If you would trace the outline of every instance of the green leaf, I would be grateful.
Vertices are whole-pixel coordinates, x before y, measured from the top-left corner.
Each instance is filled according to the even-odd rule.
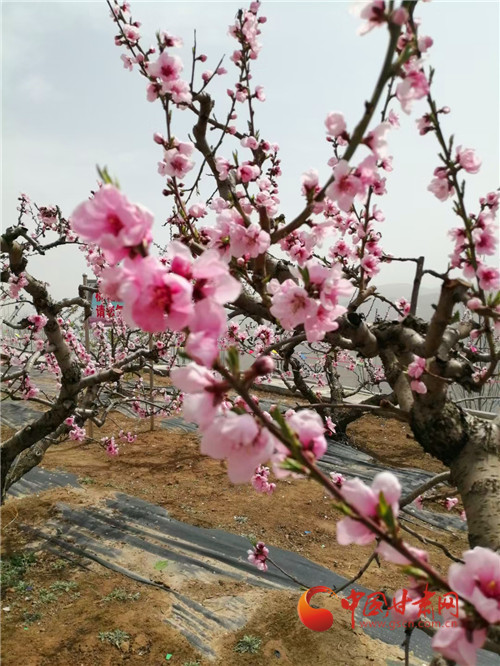
[[[422,570],[412,565],[408,565],[403,567],[402,567],[401,571],[407,575],[411,576],[415,578],[420,579],[422,578],[427,579],[428,577],[426,573]]]
[[[113,185],[119,189],[119,183],[117,179],[113,179],[110,175],[106,166],[102,168],[97,165],[96,166],[97,171],[100,178],[105,185]]]
[[[227,357],[229,366],[231,370],[234,375],[239,374],[239,356],[238,351],[236,347],[233,346],[228,348],[227,353]]]
[[[300,273],[303,279],[304,283],[306,287],[308,286],[310,282],[310,278],[309,271],[307,267],[303,267],[305,268],[299,268]]]
[[[270,413],[272,417],[278,424],[282,430],[287,427],[288,427],[282,414],[278,407],[276,407],[270,411]]]
[[[345,515],[349,517],[355,517],[355,515],[352,511],[346,504],[339,502],[340,503],[334,502],[334,506]]]
[[[167,567],[169,563],[168,560],[160,560],[155,563],[154,568],[155,570],[162,571]]]
[[[391,506],[387,503],[384,496],[382,491],[380,491],[379,496],[379,503],[377,507],[377,513],[379,517],[387,526],[389,530],[393,533],[395,532],[397,525]]]
[[[280,465],[281,468],[285,470],[301,474],[304,474],[304,466],[298,461],[292,458],[285,458]]]

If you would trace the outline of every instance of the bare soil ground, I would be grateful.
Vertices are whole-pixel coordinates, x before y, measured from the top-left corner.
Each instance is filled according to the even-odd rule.
[[[242,535],[252,535],[269,545],[292,550],[349,578],[356,574],[371,552],[370,547],[339,547],[335,537],[335,525],[340,515],[322,489],[308,481],[280,481],[273,497],[259,495],[249,486],[230,485],[223,463],[200,456],[198,435],[166,430],[148,431],[149,420],[138,421],[114,414],[112,421],[93,434],[97,440],[121,429],[140,432],[136,443],[122,444],[118,458],[109,458],[98,443],[67,442],[49,450],[42,464],[48,469],[62,469],[77,474],[84,490],[53,489],[32,497],[8,500],[2,510],[2,551],[9,567],[25,551],[30,537],[20,526],[43,524],[62,500],[67,504],[92,504],[120,490],[164,507],[174,518],[202,527],[216,527]],[[8,665],[42,666],[140,664],[148,665],[206,663],[180,634],[163,622],[171,605],[166,592],[141,585],[97,566],[82,562],[86,569],[40,551],[20,576],[15,572],[4,587],[3,610],[3,664]],[[242,582],[236,592],[254,599],[254,611],[247,626],[238,632],[224,634],[217,645],[218,664],[343,664],[348,665],[385,664],[387,656],[402,661],[402,651],[370,639],[358,629],[352,631],[347,613],[337,614],[333,629],[319,635],[308,630],[298,622],[296,614],[296,593],[254,590]],[[351,425],[350,434],[357,446],[388,465],[418,467],[435,472],[443,471],[441,465],[422,452],[402,423],[366,416]],[[406,578],[395,566],[383,563],[383,572],[373,563],[360,582],[371,589],[380,589],[381,579],[389,593],[405,584]],[[467,548],[465,533],[446,534],[422,527],[420,534],[440,541],[458,556]],[[195,593],[200,602],[235,593],[235,585],[205,586],[198,584]],[[245,633],[261,638],[258,654],[237,654],[233,648]],[[450,563],[441,550],[429,545],[432,563],[445,574]],[[105,633],[118,629],[128,635],[113,634],[107,638],[120,642],[120,648],[106,641]],[[417,540],[409,536],[408,542],[422,546]]]

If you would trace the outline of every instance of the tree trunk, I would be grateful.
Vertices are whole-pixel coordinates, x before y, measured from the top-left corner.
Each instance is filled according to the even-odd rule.
[[[444,406],[438,404],[433,408],[430,404],[416,400],[410,414],[411,418],[411,426],[417,440],[427,452],[440,460],[451,469],[451,481],[460,492],[468,521],[470,547],[483,546],[500,552],[500,423],[483,420],[469,414],[447,399]]]

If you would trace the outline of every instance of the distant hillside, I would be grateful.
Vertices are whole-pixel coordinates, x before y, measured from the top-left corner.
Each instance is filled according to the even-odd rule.
[[[426,319],[430,318],[433,313],[432,304],[436,304],[439,297],[439,289],[435,289],[424,287],[420,288],[417,310],[417,316]],[[380,285],[378,289],[379,293],[394,303],[401,298],[405,298],[409,302],[411,298],[412,284],[398,283],[390,283],[392,284]],[[376,305],[372,306],[369,318],[370,320],[375,317],[376,311],[383,318],[389,309],[389,318],[394,318],[395,312],[388,304],[378,301]],[[366,305],[359,309],[367,315],[370,309],[370,305]]]

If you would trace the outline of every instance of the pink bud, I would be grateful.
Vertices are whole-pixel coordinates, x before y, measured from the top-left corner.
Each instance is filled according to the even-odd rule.
[[[208,57],[204,54],[201,54],[198,58],[202,63],[206,62],[207,58]]]
[[[153,136],[154,142],[160,145],[164,145],[164,138],[162,134],[157,132],[155,132]]]
[[[259,376],[270,374],[274,371],[275,367],[274,360],[269,356],[265,356],[257,359],[253,366],[255,373]]]

